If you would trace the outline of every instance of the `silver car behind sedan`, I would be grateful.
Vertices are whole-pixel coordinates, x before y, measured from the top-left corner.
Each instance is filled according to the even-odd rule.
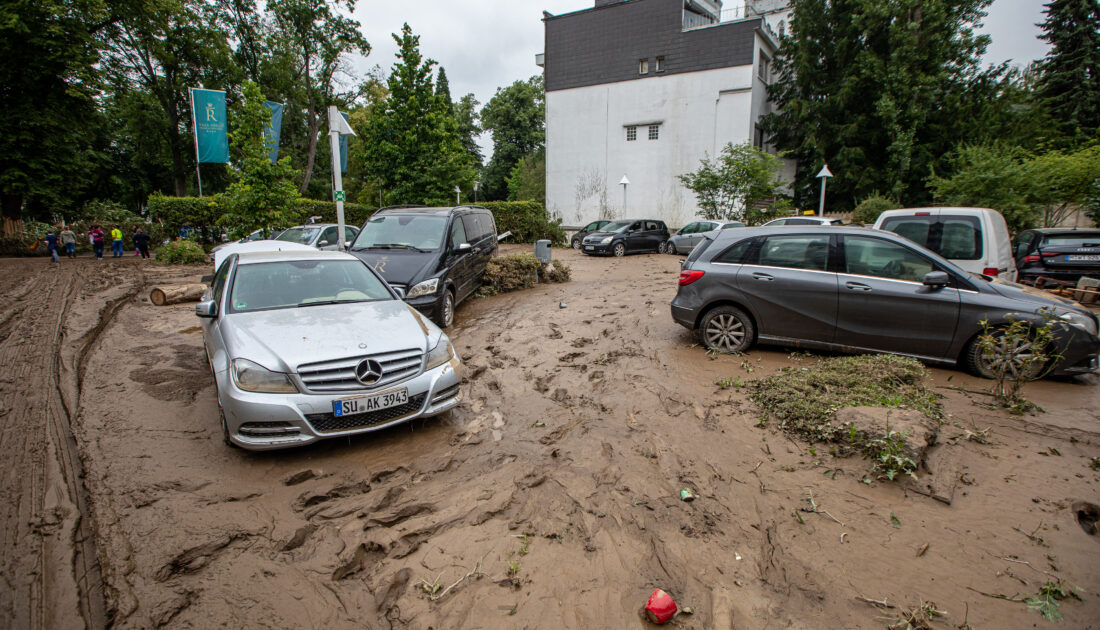
[[[233,254],[222,263],[196,313],[202,319],[206,352],[215,377],[224,441],[251,450],[268,450],[308,444],[324,438],[375,431],[416,418],[437,415],[460,403],[461,364],[446,334],[400,299],[365,263],[346,253],[322,251],[283,251]]]

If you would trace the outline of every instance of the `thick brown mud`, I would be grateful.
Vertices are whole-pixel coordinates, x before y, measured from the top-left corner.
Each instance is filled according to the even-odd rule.
[[[1095,628],[1100,617],[1100,539],[1095,535],[1100,476],[1089,464],[1100,455],[1100,390],[1095,377],[1029,384],[1026,391],[1047,413],[1020,418],[986,408],[988,383],[954,370],[931,370],[949,415],[918,483],[864,483],[865,459],[831,457],[828,447],[797,443],[764,426],[744,386],[718,387],[718,379],[752,381],[786,366],[810,365],[817,357],[780,349],[754,349],[744,356],[708,356],[669,315],[668,304],[675,293],[679,258],[655,255],[599,260],[555,249],[574,269],[574,281],[461,304],[452,336],[466,364],[465,402],[450,414],[369,435],[278,453],[246,453],[221,444],[213,386],[191,304],[155,308],[144,298],[150,285],[193,272],[133,266],[107,282],[96,310],[78,290],[69,299],[91,328],[105,322],[80,359],[74,427],[102,566],[106,624],[119,627],[540,628],[646,628],[641,608],[652,589],[660,586],[696,612],[675,621],[680,628],[881,628],[924,601],[947,613],[933,627],[1029,628],[1048,624],[1019,602],[1055,579],[1082,590],[1060,606],[1064,627]],[[29,418],[17,427],[9,418],[38,413],[31,404],[4,396],[4,448],[25,471],[42,464],[19,446],[34,442]],[[5,514],[6,543],[4,579],[17,585],[42,552],[11,543],[46,538],[40,530],[14,534],[23,515]],[[24,305],[1,329],[27,336],[45,324],[26,324],[30,296],[49,270],[42,265],[12,287],[8,305]],[[4,490],[12,505],[31,505],[29,476],[5,470]],[[128,295],[108,317],[96,315],[109,300]],[[79,597],[51,599],[42,602],[75,607]],[[13,596],[0,612],[16,611],[24,600]],[[679,499],[685,487],[699,496],[689,504]],[[32,378],[50,379],[49,361]]]

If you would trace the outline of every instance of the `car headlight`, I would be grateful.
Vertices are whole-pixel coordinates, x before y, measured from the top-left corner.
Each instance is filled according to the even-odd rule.
[[[419,283],[410,288],[405,297],[408,298],[414,298],[427,295],[431,295],[437,292],[439,284],[439,278],[434,278],[429,280]]]
[[[1098,331],[1096,320],[1092,317],[1088,315],[1071,311],[1059,312],[1059,319],[1073,326],[1083,330],[1095,336],[1097,335]]]
[[[278,372],[273,372],[253,362],[243,359],[235,359],[232,363],[231,373],[234,382],[239,389],[250,392],[263,393],[298,393],[298,390],[287,374]]]
[[[448,337],[443,334],[434,348],[428,353],[426,360],[425,370],[430,370],[440,366],[451,360],[453,356],[453,347]]]
[[[604,238],[600,241],[600,244],[605,245],[610,244],[613,239],[612,235]]]

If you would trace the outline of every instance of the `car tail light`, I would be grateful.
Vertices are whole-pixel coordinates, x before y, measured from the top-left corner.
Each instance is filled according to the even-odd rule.
[[[1051,258],[1059,256],[1064,254],[1062,254],[1055,252],[1044,252],[1040,255],[1045,258]]]
[[[1041,262],[1041,256],[1032,254],[1025,256],[1024,261],[1026,263],[1037,263]]]
[[[931,216],[931,212],[916,212],[915,211],[914,216]]]
[[[999,268],[984,268],[982,273],[988,276],[997,277],[999,274]]]
[[[704,276],[704,272],[699,270],[681,270],[679,278],[679,286],[685,286],[694,282]]]

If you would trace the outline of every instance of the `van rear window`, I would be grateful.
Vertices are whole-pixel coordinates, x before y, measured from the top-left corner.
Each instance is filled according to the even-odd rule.
[[[961,260],[976,260],[981,258],[983,254],[981,226],[978,217],[959,215],[945,215],[935,216],[926,215],[922,216],[901,216],[888,218],[883,221],[882,229],[896,233],[948,259]]]

